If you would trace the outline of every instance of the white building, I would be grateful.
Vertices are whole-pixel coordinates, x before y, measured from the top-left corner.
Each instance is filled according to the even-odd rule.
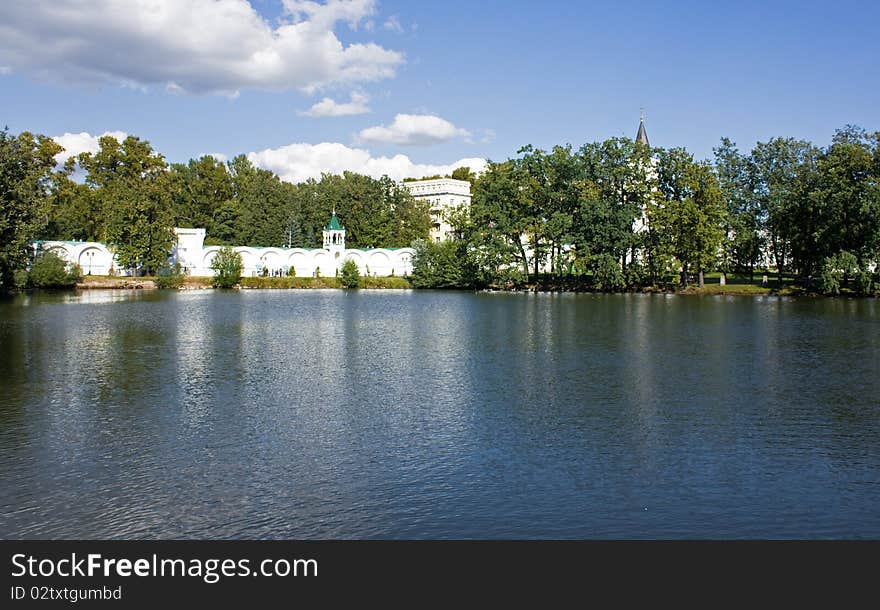
[[[410,248],[349,249],[345,247],[345,230],[334,213],[323,233],[323,247],[319,249],[233,247],[242,257],[244,277],[284,275],[295,275],[301,277],[335,277],[345,260],[354,260],[361,275],[376,277],[411,275],[414,250]],[[67,262],[79,264],[85,275],[128,275],[127,270],[121,268],[112,252],[105,244],[94,242],[45,241],[35,243],[34,247],[45,252],[53,252]],[[206,230],[201,228],[174,228],[177,239],[169,257],[171,263],[178,263],[186,275],[213,277],[211,263],[222,246],[204,246]]]
[[[459,207],[469,207],[471,202],[471,185],[469,181],[458,180],[449,178],[434,179],[404,182],[403,186],[407,188],[416,200],[427,200],[430,204],[430,209],[432,224],[430,235],[431,240],[437,242],[452,238],[453,227],[446,221],[446,211]]]
[[[246,277],[288,275],[303,277],[334,277],[346,260],[352,260],[357,264],[360,275],[373,277],[398,276],[409,276],[412,272],[412,260],[414,252],[413,248],[397,248],[353,249],[345,247],[345,229],[334,212],[330,221],[323,229],[323,247],[319,249],[287,248],[260,248],[239,246],[233,248],[242,256],[243,268],[242,275]],[[188,229],[176,228],[177,243],[172,252],[172,260],[180,264],[185,273],[195,276],[212,276],[211,262],[222,246],[204,246],[205,229]]]
[[[51,252],[68,263],[79,265],[84,275],[127,275],[127,271],[120,268],[113,253],[103,243],[95,242],[65,241],[37,241],[32,244],[35,254]]]

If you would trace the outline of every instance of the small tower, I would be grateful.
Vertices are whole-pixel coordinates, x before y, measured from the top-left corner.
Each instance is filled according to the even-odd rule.
[[[635,141],[644,145],[647,147],[650,147],[644,124],[644,109],[640,113],[640,122],[638,130]]]
[[[345,227],[340,224],[334,209],[330,222],[324,227],[323,234],[323,249],[336,253],[337,256],[345,250]]]

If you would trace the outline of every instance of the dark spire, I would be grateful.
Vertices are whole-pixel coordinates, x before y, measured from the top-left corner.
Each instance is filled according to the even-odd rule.
[[[643,144],[648,147],[650,147],[646,132],[644,125],[644,111],[642,110],[640,114],[640,122],[638,130],[635,141]]]

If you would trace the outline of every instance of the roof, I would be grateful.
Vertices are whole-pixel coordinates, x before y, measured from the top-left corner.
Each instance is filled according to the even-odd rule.
[[[642,118],[639,125],[638,132],[636,136],[635,141],[643,144],[646,146],[650,147],[648,139],[644,125],[644,119]]]
[[[344,230],[344,227],[342,227],[334,210],[331,219],[329,223],[326,227],[325,225],[325,230],[336,230],[334,231]]]

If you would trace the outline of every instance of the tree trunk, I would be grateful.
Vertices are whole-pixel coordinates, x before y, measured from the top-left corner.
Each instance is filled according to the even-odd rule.
[[[700,289],[704,289],[704,272],[702,267],[700,267],[698,271],[698,284]]]
[[[526,281],[528,281],[529,270],[527,257],[525,249],[520,239],[517,237],[516,242],[519,248],[522,259],[523,270],[526,277]]]

